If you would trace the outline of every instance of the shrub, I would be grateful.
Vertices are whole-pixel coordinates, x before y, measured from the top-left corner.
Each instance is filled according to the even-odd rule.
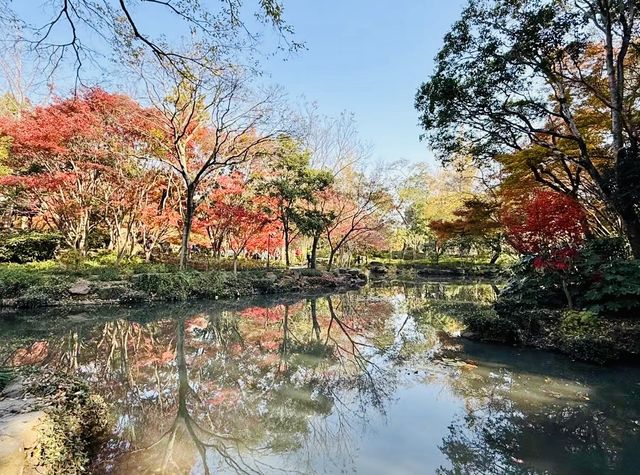
[[[235,275],[223,272],[209,272],[181,271],[183,272],[138,274],[133,276],[133,290],[141,291],[153,298],[160,300],[175,301],[184,301],[190,298],[199,299],[206,299],[231,298],[255,293],[261,282],[267,280],[259,275],[257,276],[253,273],[242,273]],[[273,289],[273,281],[265,283],[265,289]]]
[[[114,281],[122,279],[122,274],[121,270],[115,267],[97,267],[92,273],[98,281]]]
[[[230,296],[234,296],[233,287],[233,281],[226,279],[225,274],[216,272],[194,274],[198,277],[191,280],[193,287],[191,290],[191,294],[196,298],[210,299],[225,298]]]
[[[58,257],[58,262],[67,270],[76,272],[80,271],[86,260],[86,256],[79,251],[74,249],[69,249],[60,253]]]
[[[36,456],[51,473],[66,474],[76,474],[86,472],[93,458],[103,442],[107,440],[112,422],[108,412],[108,406],[100,396],[91,394],[88,385],[79,379],[49,373],[39,374],[35,373],[33,382],[27,384],[29,391],[41,400],[46,400],[47,412],[49,423],[43,424],[38,441]]]
[[[194,286],[194,280],[197,279],[197,274],[190,272],[178,272],[174,273],[159,273],[141,274],[134,277],[134,289],[145,292],[152,297],[162,300],[175,301],[185,301],[190,297]]]
[[[57,234],[34,232],[33,231],[3,236],[0,246],[0,261],[6,262],[21,263],[48,260],[53,258],[61,240]]]
[[[68,294],[68,287],[69,283],[64,278],[56,276],[46,276],[19,295],[16,302],[16,306],[20,308],[32,308],[43,307],[49,305],[53,302],[60,300]]]
[[[301,275],[307,277],[320,277],[324,274],[319,269],[305,268],[301,268],[303,269],[299,269],[300,276]]]
[[[130,305],[134,305],[149,302],[149,296],[144,292],[139,290],[129,289],[120,296],[118,300],[120,304]]]
[[[463,320],[468,330],[479,335],[483,340],[494,341],[504,343],[520,343],[517,325],[513,322],[494,313],[485,311],[485,312],[470,313],[465,315]]]
[[[615,260],[603,264],[592,276],[592,281],[583,296],[584,305],[595,312],[600,312],[606,315],[612,315],[637,318],[640,311],[640,262],[636,260]]]
[[[567,310],[562,313],[559,325],[559,329],[563,334],[568,335],[581,336],[601,331],[602,326],[598,315],[590,311],[585,311]]]
[[[588,241],[582,249],[580,253],[580,258],[577,264],[582,273],[597,271],[598,267],[607,262],[610,262],[630,259],[631,257],[628,247],[623,238],[614,237],[612,238],[598,238]]]
[[[26,269],[18,266],[2,266],[0,269],[0,298],[12,298],[16,297],[32,286],[35,285],[42,280],[42,276],[32,272],[30,272]]]
[[[617,344],[608,338],[595,335],[571,336],[567,335],[563,335],[557,339],[556,344],[559,349],[573,358],[578,360],[602,364],[619,359],[620,357],[620,350]]]

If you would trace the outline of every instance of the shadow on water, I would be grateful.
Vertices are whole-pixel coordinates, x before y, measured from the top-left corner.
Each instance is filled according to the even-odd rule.
[[[4,365],[42,367],[83,377],[110,404],[115,423],[112,438],[92,466],[93,473],[330,473],[353,471],[360,473],[521,474],[557,474],[636,473],[640,462],[640,369],[604,368],[574,363],[558,355],[507,347],[478,344],[450,337],[461,332],[459,312],[485,311],[495,297],[496,287],[483,282],[418,282],[375,286],[339,295],[314,295],[188,305],[160,305],[135,309],[51,310],[45,314],[4,315],[0,320],[0,358]]]

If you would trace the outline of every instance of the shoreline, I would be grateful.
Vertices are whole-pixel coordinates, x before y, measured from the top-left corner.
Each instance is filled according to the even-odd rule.
[[[312,269],[267,270],[249,270],[236,273],[221,271],[202,272],[194,271],[134,274],[128,278],[109,280],[91,279],[91,276],[76,277],[71,274],[49,275],[43,276],[43,281],[26,287],[10,297],[0,299],[0,310],[23,310],[43,308],[111,306],[145,304],[143,303],[232,300],[242,297],[356,289],[366,285],[368,277],[361,269],[337,269],[331,272]]]

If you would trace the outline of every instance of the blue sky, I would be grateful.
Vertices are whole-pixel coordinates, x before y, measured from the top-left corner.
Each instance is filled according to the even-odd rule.
[[[282,85],[292,101],[316,102],[322,115],[336,116],[343,111],[354,112],[362,139],[373,146],[371,158],[376,161],[392,162],[401,159],[417,162],[432,159],[425,144],[419,141],[418,115],[413,106],[415,93],[421,82],[427,79],[433,68],[433,59],[442,44],[442,38],[453,22],[459,18],[465,0],[283,0],[285,20],[295,28],[295,40],[306,43],[307,49],[291,55],[283,53],[267,57],[261,62],[268,81]],[[42,24],[52,13],[45,2],[21,2],[12,3],[25,19]],[[178,33],[171,17],[140,15],[136,16],[145,27],[170,37]],[[59,74],[55,79],[58,92],[71,87],[72,81]],[[118,78],[101,76],[98,82],[109,88],[111,83],[117,88]],[[264,50],[273,52],[272,37],[266,34]],[[254,8],[258,0],[246,0],[247,8]]]
[[[418,115],[413,106],[414,95],[420,83],[426,80],[433,68],[433,59],[442,43],[442,38],[453,22],[459,18],[464,0],[326,0],[289,0],[284,2],[286,19],[296,29],[296,39],[305,42],[308,49],[284,60],[281,55],[264,62],[264,67],[274,82],[283,85],[293,99],[303,95],[308,101],[317,101],[321,111],[327,115],[336,115],[344,109],[355,113],[362,138],[373,145],[373,159],[389,162],[404,158],[413,162],[430,160],[431,156],[424,143],[419,142]]]

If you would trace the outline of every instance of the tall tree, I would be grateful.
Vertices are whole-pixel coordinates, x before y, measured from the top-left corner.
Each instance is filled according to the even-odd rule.
[[[618,217],[635,256],[640,257],[640,148],[640,119],[635,112],[640,82],[637,48],[639,23],[636,2],[623,0],[577,0],[572,3],[559,0],[471,0],[462,17],[445,37],[445,43],[437,56],[435,73],[420,88],[416,100],[426,138],[443,160],[463,152],[480,161],[486,161],[502,154],[521,151],[534,147],[544,152],[549,161],[575,167],[574,175],[588,175],[601,199]],[[558,191],[568,193],[548,174],[546,165],[537,159],[529,162],[529,168],[537,181]],[[593,121],[580,119],[582,112],[588,108],[599,111],[610,118],[607,134],[594,133]]]
[[[217,176],[251,159],[277,135],[279,124],[272,123],[274,107],[278,94],[274,89],[259,94],[249,90],[244,73],[238,68],[228,68],[213,75],[208,68],[199,68],[186,75],[175,71],[158,71],[162,78],[157,80],[163,87],[148,86],[156,111],[152,116],[159,132],[147,136],[148,146],[142,158],[162,164],[178,176],[182,182],[184,201],[182,212],[182,240],[180,254],[180,267],[185,268],[189,258],[191,230],[196,209],[206,197],[209,191],[206,186],[215,188]]]
[[[457,238],[470,239],[480,245],[489,247],[493,253],[489,264],[495,264],[500,256],[502,249],[503,235],[502,231],[503,227],[499,216],[500,206],[497,202],[488,200],[482,197],[475,197],[464,200],[463,206],[453,212],[454,218],[450,220],[434,220],[429,223],[429,227],[434,231],[439,241],[446,241]]]
[[[10,142],[10,150],[4,163],[12,171],[0,179],[2,186],[16,190],[29,201],[32,213],[37,215],[42,224],[61,233],[69,246],[81,252],[86,252],[89,233],[99,222],[103,210],[98,199],[108,185],[116,180],[120,170],[129,164],[144,125],[139,121],[141,107],[126,96],[110,94],[100,89],[90,89],[71,99],[59,99],[50,105],[36,108],[13,118],[6,118],[0,121],[0,137],[7,137]]]
[[[339,187],[335,187],[328,209],[334,214],[334,219],[326,226],[325,235],[329,249],[328,269],[332,269],[337,253],[349,243],[379,230],[384,227],[386,215],[390,208],[390,196],[386,189],[382,186],[377,177],[368,177],[362,173],[356,173],[350,181],[343,180]]]
[[[283,236],[285,266],[290,267],[290,245],[299,230],[311,236],[316,235],[323,224],[322,212],[318,210],[312,211],[309,207],[316,203],[317,194],[325,189],[331,184],[333,177],[330,172],[310,168],[311,155],[309,151],[303,150],[298,142],[290,137],[282,136],[278,142],[275,156],[266,175],[263,179],[263,189],[275,200],[276,214],[281,224]],[[300,229],[296,229],[296,224],[301,225]],[[308,208],[302,211],[304,205]],[[318,240],[314,240],[316,247]]]

